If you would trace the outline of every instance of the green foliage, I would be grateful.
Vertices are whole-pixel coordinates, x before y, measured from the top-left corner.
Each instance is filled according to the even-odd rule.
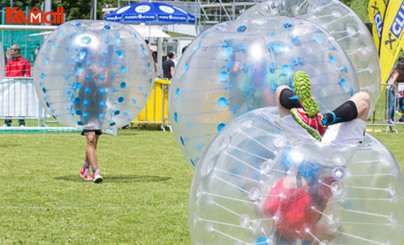
[[[367,6],[368,0],[351,0],[349,6],[360,18],[363,22],[369,22],[369,20],[367,10]]]

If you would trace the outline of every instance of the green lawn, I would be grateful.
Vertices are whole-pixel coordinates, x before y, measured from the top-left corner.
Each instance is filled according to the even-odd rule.
[[[119,131],[119,136],[103,135],[100,139],[98,151],[100,168],[105,180],[102,184],[98,185],[82,180],[79,176],[79,171],[82,165],[85,147],[85,138],[76,133],[66,134],[0,134],[0,244],[190,244],[187,222],[187,208],[189,191],[194,171],[183,157],[172,133],[153,130],[142,130],[132,129]],[[398,127],[399,133],[372,133],[389,147],[402,165],[404,162],[404,154],[399,146],[404,132],[404,124]]]
[[[85,147],[85,138],[77,134],[0,134],[0,244],[118,244],[190,244],[187,223],[187,203],[193,170],[182,155],[172,133],[166,132],[134,129],[122,131],[118,137],[106,135],[101,137],[98,148],[100,169],[105,179],[104,184],[98,185],[82,180],[79,175],[83,160]]]

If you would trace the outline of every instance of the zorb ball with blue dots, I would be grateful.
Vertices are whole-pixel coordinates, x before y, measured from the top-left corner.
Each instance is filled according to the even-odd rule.
[[[338,0],[272,0],[270,1],[265,1],[252,7],[240,16],[239,19],[244,19],[261,17],[265,16],[269,17],[274,16],[285,16],[301,18],[311,21],[318,25],[330,35],[341,47],[345,51],[352,63],[356,72],[359,82],[360,90],[368,93],[371,98],[371,107],[374,108],[380,95],[381,69],[378,53],[371,35],[367,28],[355,12]]]
[[[398,162],[389,150],[373,136],[366,135],[361,145],[344,148],[318,141],[313,138],[300,138],[279,119],[277,107],[270,107],[255,110],[240,116],[229,123],[207,148],[196,169],[191,188],[188,219],[192,244],[250,245],[313,244],[400,245],[404,238],[404,177]]]
[[[335,40],[314,23],[301,19],[282,17],[262,17],[239,20],[217,25],[209,29],[196,38],[187,49],[176,68],[170,89],[169,100],[169,115],[176,138],[183,153],[192,166],[196,166],[203,152],[214,137],[233,118],[253,109],[275,105],[275,92],[278,86],[283,85],[293,86],[293,74],[299,70],[305,71],[311,80],[313,97],[318,101],[321,113],[331,111],[359,90],[356,74],[348,57]]]
[[[139,34],[131,28],[121,24],[102,21],[77,20],[68,22],[57,28],[47,39],[41,48],[35,63],[34,80],[37,93],[42,105],[48,113],[61,123],[72,126],[78,126],[87,129],[97,129],[116,128],[126,125],[138,115],[146,104],[151,92],[153,85],[154,63],[146,44]]]

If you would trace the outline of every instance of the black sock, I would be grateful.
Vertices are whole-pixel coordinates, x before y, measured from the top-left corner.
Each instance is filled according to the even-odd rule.
[[[328,113],[323,114],[323,118],[321,122],[324,126],[332,125],[333,124],[337,123],[350,121],[357,118],[358,114],[357,108],[354,102],[349,100],[348,100],[341,105],[333,111]]]
[[[283,89],[280,94],[279,100],[280,98],[280,103],[284,108],[288,109],[297,108],[301,108],[301,106],[299,102],[298,97],[292,90],[288,89]]]

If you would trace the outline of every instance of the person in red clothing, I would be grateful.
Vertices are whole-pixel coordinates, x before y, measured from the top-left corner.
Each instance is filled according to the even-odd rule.
[[[268,216],[274,218],[274,226],[276,230],[274,234],[277,245],[286,245],[295,244],[296,239],[300,239],[303,245],[307,245],[318,244],[314,238],[331,241],[335,238],[336,234],[328,225],[319,221],[332,193],[329,187],[332,183],[336,181],[333,177],[329,176],[320,164],[316,160],[305,157],[301,159],[294,157],[298,153],[290,147],[286,147],[281,156],[281,162],[287,171],[287,175],[280,179],[271,190],[267,198],[264,203],[263,212]]]
[[[11,59],[7,61],[6,66],[6,72],[5,76],[8,77],[30,77],[31,75],[31,69],[30,62],[26,59],[21,56],[21,49],[19,45],[15,44],[11,46],[10,55],[11,53]],[[2,126],[10,126],[13,120],[9,119],[5,119],[5,124]],[[25,120],[20,118],[19,123],[20,127],[21,127],[25,126]]]

